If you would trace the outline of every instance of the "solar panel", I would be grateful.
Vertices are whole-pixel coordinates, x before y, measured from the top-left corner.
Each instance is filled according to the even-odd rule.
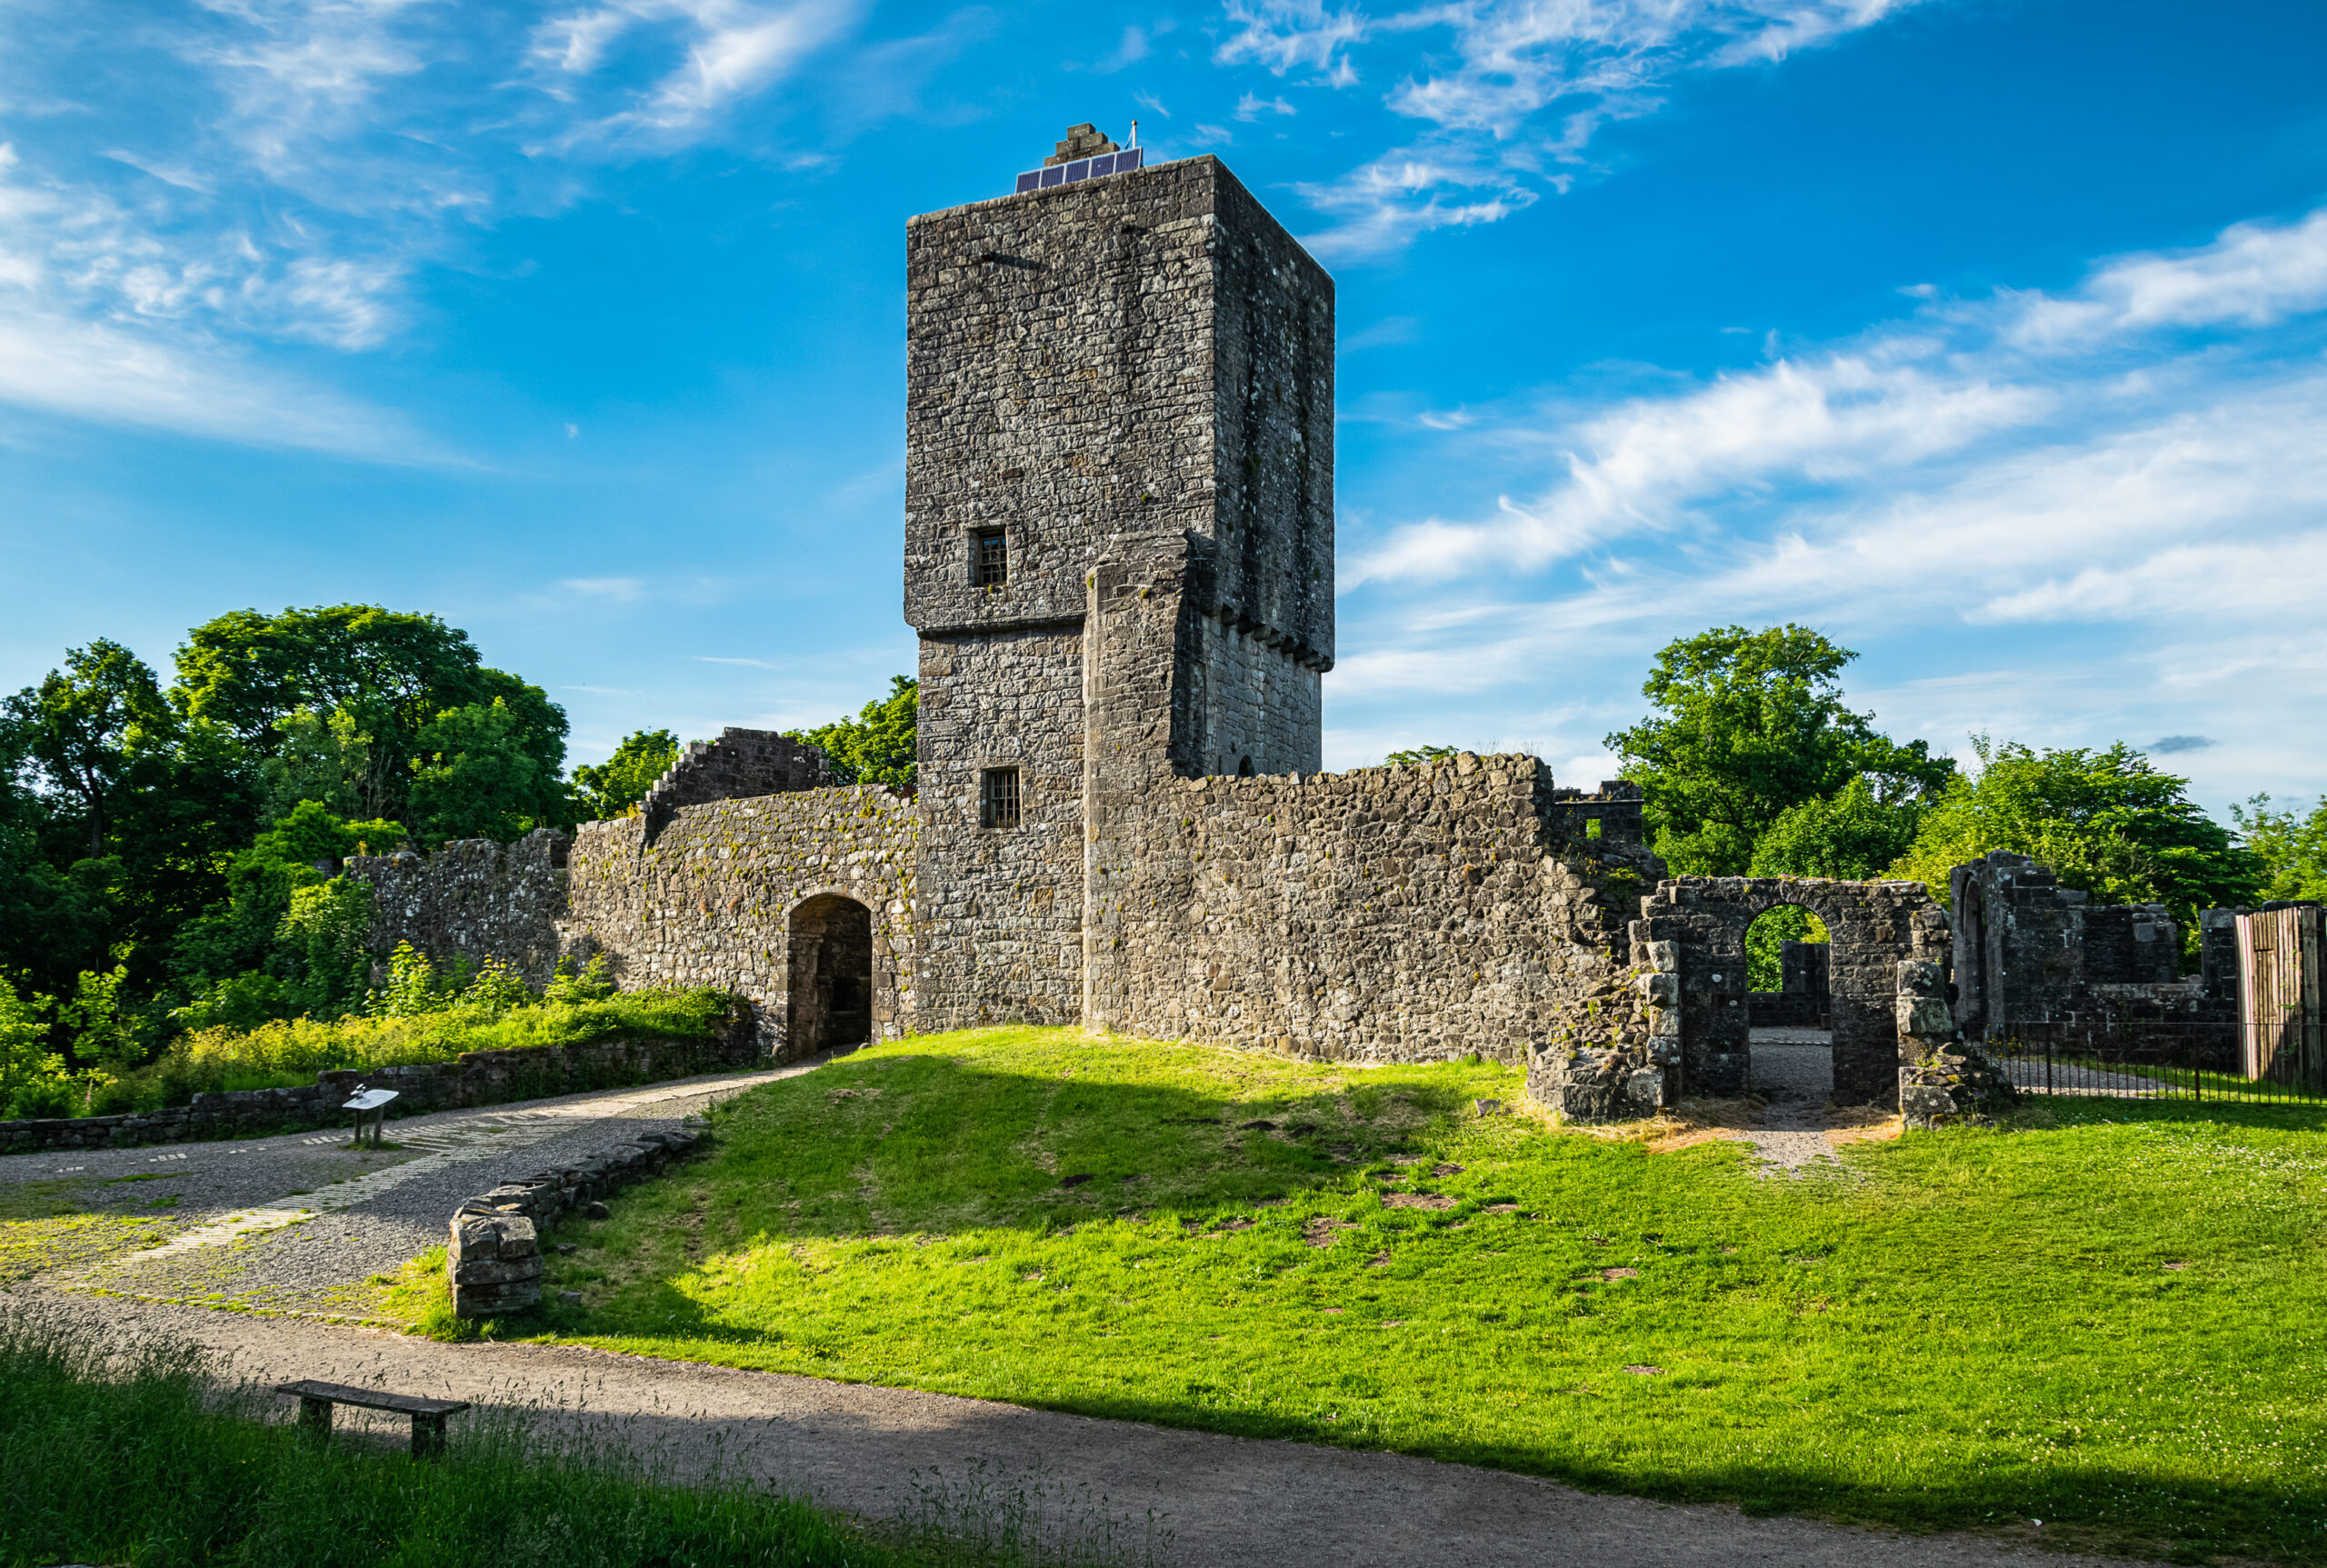
[[[1016,177],[1014,194],[1024,194],[1114,175],[1132,172],[1143,168],[1144,149],[1134,147],[1075,162],[1023,173]]]

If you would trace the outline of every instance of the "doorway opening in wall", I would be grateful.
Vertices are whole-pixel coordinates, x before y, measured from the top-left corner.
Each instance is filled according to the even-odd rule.
[[[1830,996],[1831,947],[1827,930],[1813,913],[1801,905],[1786,904],[1769,908],[1754,919],[1745,934],[1750,1034],[1751,1088],[1769,1099],[1803,1099],[1822,1104],[1833,1091]]]
[[[1238,769],[1238,777],[1248,778],[1256,776],[1254,765],[1252,759],[1248,754],[1241,759]]]
[[[872,1038],[873,953],[870,911],[864,904],[840,894],[821,894],[804,901],[793,911],[788,926],[788,984],[786,1055],[797,1058],[865,1044]]]

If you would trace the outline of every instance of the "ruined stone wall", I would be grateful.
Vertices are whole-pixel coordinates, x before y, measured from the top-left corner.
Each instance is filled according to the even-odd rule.
[[[659,833],[679,808],[722,800],[830,787],[836,783],[830,760],[821,751],[773,732],[728,727],[717,741],[691,743],[669,770],[650,788],[640,807],[650,838]]]
[[[1845,1103],[1891,1102],[1897,1090],[1897,965],[1910,960],[1944,963],[1950,940],[1948,916],[1920,884],[1904,882],[1856,883],[1812,878],[1683,878],[1663,881],[1641,906],[1640,940],[1678,944],[1683,1093],[1691,1096],[1740,1094],[1749,1087],[1749,1046],[1745,934],[1755,916],[1780,904],[1799,904],[1813,913],[1830,932],[1829,1001],[1835,1096]]]
[[[762,1045],[780,1060],[789,1053],[789,944],[792,914],[806,900],[827,893],[854,899],[870,910],[874,952],[871,1004],[873,1038],[892,1040],[914,1026],[912,967],[917,826],[914,804],[880,785],[864,785],[724,801],[680,808],[650,844],[641,817],[584,824],[573,846],[561,934],[569,953],[604,953],[615,980],[627,990],[657,984],[720,986],[754,1004]]]
[[[455,841],[424,857],[407,851],[387,855],[350,857],[345,874],[369,883],[374,890],[374,922],[370,944],[376,969],[400,943],[407,942],[442,967],[460,954],[477,962],[490,956],[509,963],[536,989],[546,984],[561,954],[556,921],[563,911],[570,839],[554,830],[541,829],[509,845],[488,840]]]
[[[1532,756],[1461,756],[1433,764],[1344,774],[1174,780],[1147,802],[1145,842],[1118,831],[1106,861],[1094,867],[1100,919],[1093,958],[1095,1024],[1134,1034],[1263,1045],[1304,1055],[1357,1061],[1446,1061],[1475,1053],[1513,1063],[1622,995],[1628,962],[1626,927],[1643,884],[1641,863],[1556,858],[1548,849],[1549,773]]]
[[[2082,920],[2082,980],[2092,985],[2152,985],[2178,984],[2181,946],[2180,928],[2161,904],[2086,907]]]

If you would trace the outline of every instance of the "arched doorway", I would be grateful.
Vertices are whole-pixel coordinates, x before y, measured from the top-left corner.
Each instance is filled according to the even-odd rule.
[[[1830,931],[1828,1014],[1833,1097],[1844,1104],[1897,1104],[1899,1047],[1895,1014],[1899,964],[1913,959],[1947,964],[1951,943],[1947,914],[1919,883],[1850,882],[1825,879],[1680,877],[1663,882],[1642,901],[1642,919],[1632,927],[1637,937],[1675,944],[1682,1000],[1678,1014],[1683,1096],[1724,1096],[1748,1092],[1753,1078],[1746,934],[1758,916],[1780,905],[1800,905]]]
[[[788,926],[788,988],[786,1054],[797,1058],[868,1042],[872,1034],[873,947],[870,910],[863,904],[844,895],[824,893],[805,900],[793,910]]]
[[[1749,1047],[1748,1086],[1767,1100],[1824,1104],[1834,1089],[1830,983],[1832,949],[1829,931],[1814,912],[1799,904],[1776,904],[1754,916],[1744,932]]]

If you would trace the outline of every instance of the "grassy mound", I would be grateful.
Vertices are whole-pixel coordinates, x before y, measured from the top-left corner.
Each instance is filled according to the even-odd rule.
[[[614,1219],[572,1231],[548,1285],[584,1294],[544,1321],[554,1333],[645,1353],[903,1385],[1226,1433],[1383,1448],[1543,1474],[1589,1487],[1926,1528],[1993,1528],[2098,1548],[2314,1559],[2327,1544],[2327,1420],[2313,1396],[2326,1322],[2327,1114],[2316,1110],[2064,1102],[2041,1128],[1849,1144],[1840,1174],[1759,1180],[1742,1144],[1713,1140],[1672,1152],[1471,1110],[1473,1098],[1518,1099],[1517,1074],[1495,1066],[1349,1068],[1022,1028],[910,1039],[751,1092],[715,1112],[714,1154],[616,1200]]]

